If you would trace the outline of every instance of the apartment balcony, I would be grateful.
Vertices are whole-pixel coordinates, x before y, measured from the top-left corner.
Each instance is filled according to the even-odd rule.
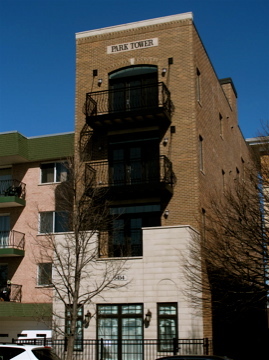
[[[23,183],[15,179],[10,179],[6,180],[0,180],[0,208],[15,207],[21,206],[25,206],[25,199],[26,185]]]
[[[172,195],[173,191],[173,186],[175,182],[175,177],[172,168],[172,162],[165,156],[163,155],[146,163],[139,161],[134,161],[128,165],[124,162],[115,162],[111,164],[107,161],[109,160],[92,162],[86,164],[86,179],[85,177],[86,188],[89,193],[94,189],[98,188],[100,189],[104,188],[118,198],[127,196],[130,198],[138,195]]]
[[[86,122],[91,128],[95,129],[126,128],[133,128],[153,125],[163,127],[168,126],[171,122],[172,104],[169,90],[163,82],[159,83],[127,87],[87,93],[86,100],[84,108],[84,112],[86,116]]]
[[[11,230],[13,231],[0,231],[0,257],[11,257],[24,256],[25,238],[25,234],[17,231]]]
[[[11,302],[21,302],[22,294],[22,285],[14,284],[10,284],[0,289],[0,301]]]

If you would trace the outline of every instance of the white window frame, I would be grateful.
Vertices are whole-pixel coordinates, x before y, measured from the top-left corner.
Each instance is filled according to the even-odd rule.
[[[56,161],[54,162],[45,162],[40,164],[40,184],[45,184],[60,183],[64,181],[66,181],[65,180],[61,181],[56,181],[57,179],[57,164],[62,164],[64,167],[64,164],[67,164],[67,162]],[[47,165],[49,164],[53,164],[53,181],[49,182],[42,182],[42,165]],[[66,176],[66,179],[67,181],[68,174]],[[66,169],[67,171],[67,166]],[[68,173],[68,170],[67,172]]]
[[[56,234],[60,234],[66,232],[68,232],[68,229],[67,231],[63,231],[59,232],[58,230],[56,233],[55,229],[56,221],[55,222],[56,213],[65,212],[63,211],[41,211],[43,212],[39,212],[39,234],[50,234],[48,233]],[[41,232],[41,214],[45,214],[46,213],[52,213],[52,231],[50,232]],[[68,212],[66,212],[64,213],[68,214]]]

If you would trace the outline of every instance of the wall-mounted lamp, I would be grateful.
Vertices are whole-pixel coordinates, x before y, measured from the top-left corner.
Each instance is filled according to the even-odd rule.
[[[152,314],[150,310],[148,309],[147,313],[146,313],[144,321],[146,329],[149,325],[152,317]]]
[[[167,70],[168,69],[164,68],[162,70],[162,76],[164,77],[166,74]]]
[[[163,142],[163,146],[166,146],[168,142],[168,138],[164,138]]]
[[[100,87],[102,83],[102,79],[98,79],[98,86]]]
[[[88,328],[92,315],[88,310],[86,314],[85,313],[85,318],[83,322],[83,324],[84,328]]]
[[[168,218],[169,214],[169,210],[167,208],[164,212],[164,217],[167,218]]]

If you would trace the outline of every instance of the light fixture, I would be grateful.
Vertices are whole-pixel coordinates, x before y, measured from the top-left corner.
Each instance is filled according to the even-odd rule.
[[[166,219],[169,215],[169,211],[167,208],[164,212],[164,216]]]
[[[167,71],[166,67],[165,69],[164,67],[162,70],[162,76],[164,77]]]
[[[168,142],[168,138],[164,138],[163,143],[164,146],[166,146]]]
[[[84,328],[88,328],[90,320],[92,316],[92,315],[88,310],[86,314],[85,313],[85,318],[83,322]]]
[[[147,313],[146,313],[144,321],[146,329],[149,325],[152,317],[152,314],[150,310],[148,309]]]
[[[102,83],[102,79],[98,79],[98,86],[100,87]]]

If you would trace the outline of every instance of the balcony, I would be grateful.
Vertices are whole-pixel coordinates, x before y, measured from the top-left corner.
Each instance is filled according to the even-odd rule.
[[[9,179],[7,180],[0,180],[0,208],[12,207],[25,206],[25,199],[26,185],[23,183],[15,179]]]
[[[86,116],[86,122],[92,129],[127,128],[133,128],[154,125],[167,126],[171,123],[172,103],[170,97],[170,93],[163,81],[159,83],[113,89],[88,93],[86,95],[86,101],[84,107],[84,112]]]
[[[86,176],[85,181],[87,191],[91,192],[92,189],[101,188],[108,188],[110,192],[119,198],[121,196],[136,197],[139,192],[140,196],[142,193],[155,195],[167,192],[172,196],[173,190],[173,186],[175,182],[175,177],[172,168],[172,162],[165,156],[163,155],[146,163],[139,161],[134,161],[128,165],[124,162],[114,162],[113,164],[109,164],[108,160],[92,162],[86,164]]]
[[[7,286],[0,289],[0,301],[13,302],[21,302],[22,294],[22,285],[12,284],[7,285]]]
[[[11,230],[13,231],[0,231],[0,257],[11,257],[24,256],[25,238],[25,234],[17,231]]]

